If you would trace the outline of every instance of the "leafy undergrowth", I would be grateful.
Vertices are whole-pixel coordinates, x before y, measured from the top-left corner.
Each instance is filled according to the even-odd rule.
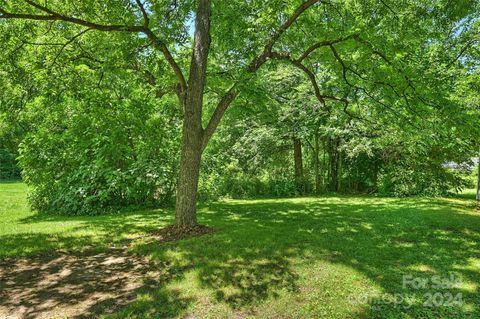
[[[135,288],[133,297],[122,298],[123,304],[92,304],[82,313],[91,313],[107,318],[166,318],[170,317],[205,318],[480,318],[480,212],[476,209],[472,193],[449,199],[435,199],[421,198],[399,199],[358,196],[336,196],[309,198],[235,201],[231,200],[199,207],[200,223],[215,228],[215,232],[178,241],[160,241],[152,232],[168,225],[173,220],[172,211],[156,210],[92,217],[41,216],[28,211],[25,201],[26,187],[22,184],[0,184],[0,257],[32,256],[59,250],[74,253],[93,247],[108,253],[111,247],[120,247],[127,241],[133,243],[126,248],[130,254],[147,259],[153,270],[154,281]],[[55,300],[61,300],[62,291],[57,285],[55,292],[42,295],[44,305],[56,305]],[[435,285],[440,278],[445,285]]]

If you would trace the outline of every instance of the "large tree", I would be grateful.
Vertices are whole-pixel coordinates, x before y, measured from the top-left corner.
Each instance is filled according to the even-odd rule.
[[[438,92],[448,86],[448,81],[437,81],[438,69],[429,70],[427,64],[417,62],[430,53],[431,46],[443,39],[453,25],[472,10],[468,3],[453,5],[436,0],[432,11],[430,2],[403,1],[394,6],[387,1],[358,1],[334,2],[318,0],[296,1],[213,1],[209,0],[185,1],[152,0],[96,1],[13,1],[1,0],[0,5],[0,20],[26,21],[31,28],[45,31],[45,36],[54,27],[57,33],[64,33],[65,43],[29,43],[33,45],[56,45],[59,56],[67,45],[75,48],[75,41],[93,31],[115,34],[131,34],[131,46],[154,48],[143,51],[138,57],[161,54],[172,76],[165,76],[145,63],[142,69],[136,64],[126,66],[144,73],[149,83],[157,85],[156,75],[166,82],[161,89],[174,92],[183,111],[182,143],[176,201],[176,225],[189,226],[197,224],[196,209],[197,192],[202,154],[226,111],[243,91],[252,83],[255,76],[267,62],[290,64],[304,73],[313,86],[313,92],[322,107],[328,109],[337,104],[351,117],[362,118],[362,102],[369,99],[395,116],[406,118],[404,122],[412,122],[412,116],[418,116],[416,121],[421,121],[421,113],[436,108],[439,100]],[[335,71],[337,76],[324,71],[328,68]],[[116,41],[114,35],[106,40]],[[161,98],[165,92],[156,94]]]

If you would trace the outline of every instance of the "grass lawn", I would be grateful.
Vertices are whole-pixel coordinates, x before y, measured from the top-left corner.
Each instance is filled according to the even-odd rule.
[[[123,214],[89,217],[42,216],[31,212],[26,205],[26,186],[21,183],[1,183],[0,188],[0,259],[11,261],[23,256],[26,263],[40,255],[48,255],[61,250],[71,254],[94,249],[103,254],[122,246],[136,256],[145,256],[157,271],[155,284],[143,286],[136,290],[134,296],[109,313],[97,307],[94,312],[106,318],[166,318],[170,317],[193,318],[480,318],[480,211],[476,209],[473,191],[451,199],[410,198],[398,199],[361,196],[333,196],[314,198],[254,200],[229,200],[201,206],[199,210],[200,222],[218,229],[216,233],[179,241],[163,243],[148,235],[151,231],[167,225],[174,219],[171,210],[136,211]],[[49,301],[60,301],[61,287],[57,285],[54,292],[43,297]],[[0,284],[0,306],[2,301]]]

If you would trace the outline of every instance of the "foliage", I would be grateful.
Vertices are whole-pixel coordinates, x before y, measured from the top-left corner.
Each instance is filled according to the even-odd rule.
[[[381,172],[379,178],[379,193],[385,195],[402,196],[420,195],[437,196],[446,195],[452,192],[457,192],[472,185],[460,172],[452,171],[446,169],[442,167],[433,167],[427,164],[422,165],[418,164],[416,167],[403,167],[399,165]]]
[[[96,214],[132,205],[156,206],[167,203],[172,200],[175,183],[178,141],[178,120],[176,120],[175,110],[164,104],[158,106],[148,92],[135,87],[126,86],[124,81],[129,81],[133,78],[129,72],[123,73],[117,72],[115,77],[110,77],[109,83],[99,87],[90,77],[96,73],[85,65],[80,65],[75,68],[79,71],[75,82],[83,84],[74,90],[74,94],[63,94],[53,103],[47,98],[40,97],[26,104],[28,120],[34,128],[22,141],[19,158],[25,181],[34,186],[30,199],[34,208],[40,211],[61,214]]]
[[[19,179],[20,177],[20,172],[18,168],[17,163],[15,159],[15,155],[11,153],[7,150],[1,150],[0,148],[0,180]]]
[[[442,194],[458,190],[465,185],[461,177],[443,168],[445,161],[467,162],[478,152],[480,114],[479,107],[478,3],[470,1],[402,1],[394,3],[373,1],[317,2],[300,14],[290,27],[281,29],[303,1],[268,0],[257,2],[234,1],[212,2],[211,38],[203,100],[195,105],[201,112],[200,123],[205,129],[229,91],[236,92],[232,104],[203,153],[199,197],[204,200],[222,197],[293,196],[307,193],[338,192],[378,192],[391,195]],[[180,72],[188,83],[197,1],[174,2],[155,0],[135,2],[53,1],[35,6],[21,2],[1,1],[0,82],[0,149],[7,151],[9,160],[18,156],[25,181],[32,186],[32,205],[40,211],[73,214],[96,214],[130,205],[158,205],[171,202],[176,186],[181,140],[181,123],[186,117]],[[294,139],[302,143],[303,177],[296,176],[292,143]],[[51,10],[66,14],[48,19]],[[17,19],[20,12],[25,19]]]

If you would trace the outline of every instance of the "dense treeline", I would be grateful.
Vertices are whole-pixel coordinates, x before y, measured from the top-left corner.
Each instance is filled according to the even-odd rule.
[[[24,180],[32,186],[31,200],[33,207],[41,211],[70,214],[94,214],[134,205],[167,205],[176,201],[177,224],[194,224],[196,195],[205,200],[222,197],[287,196],[333,192],[377,193],[398,196],[423,194],[436,195],[458,190],[470,183],[458,172],[445,169],[445,162],[468,163],[478,152],[480,131],[478,50],[479,12],[476,2],[406,1],[393,5],[375,1],[348,1],[341,4],[316,1],[213,2],[201,0],[181,3],[165,1],[107,2],[103,8],[98,2],[86,1],[81,4],[53,1],[47,6],[29,0],[24,3],[0,2],[0,91],[0,178],[15,178],[21,170]]]
[[[369,193],[398,196],[421,195],[442,195],[472,186],[473,179],[467,175],[472,173],[472,154],[476,154],[473,139],[462,140],[454,138],[448,121],[442,129],[440,125],[433,128],[424,125],[420,127],[412,124],[408,127],[402,126],[401,119],[396,125],[393,118],[387,117],[390,124],[379,125],[369,120],[379,120],[383,114],[370,114],[369,119],[354,118],[342,109],[326,112],[318,107],[314,100],[302,96],[296,98],[279,100],[274,88],[270,88],[269,98],[262,100],[258,106],[244,106],[243,112],[232,114],[227,121],[229,125],[221,128],[212,147],[205,155],[205,164],[201,190],[206,198],[213,196],[251,197],[256,196],[292,196],[306,194],[320,194],[326,192]],[[465,163],[465,169],[451,170],[443,165],[450,161]],[[258,113],[254,120],[244,115],[245,111]],[[281,91],[282,82],[273,85]]]

